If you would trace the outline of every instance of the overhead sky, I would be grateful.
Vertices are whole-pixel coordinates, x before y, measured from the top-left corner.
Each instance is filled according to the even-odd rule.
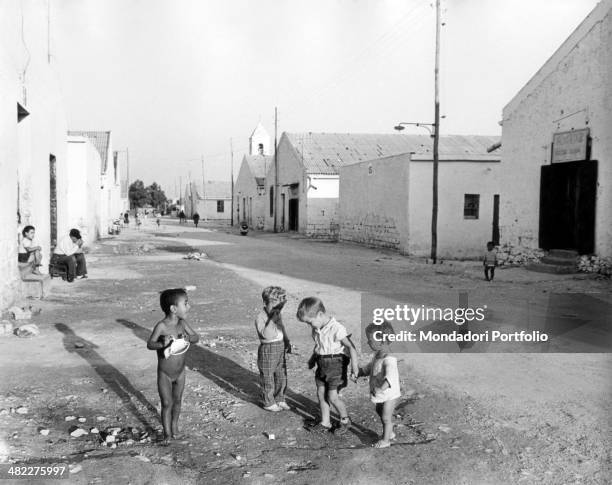
[[[129,148],[131,181],[139,177],[147,184],[156,181],[173,197],[180,179],[202,181],[202,156],[207,180],[230,180],[230,138],[233,142],[235,175],[248,145],[248,137],[260,120],[273,138],[274,134],[274,106],[278,107],[278,132],[319,132],[392,133],[397,121],[433,122],[435,14],[432,0],[51,0],[51,53],[62,84],[70,130],[112,130],[114,149]],[[441,90],[442,134],[501,134],[499,122],[503,108],[597,4],[597,0],[444,0],[441,46]]]

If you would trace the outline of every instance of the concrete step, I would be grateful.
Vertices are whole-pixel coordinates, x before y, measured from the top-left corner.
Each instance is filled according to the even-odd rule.
[[[578,252],[574,250],[560,249],[551,249],[548,254],[548,256],[556,258],[573,259],[577,258],[579,256]]]
[[[575,264],[571,266],[565,265],[552,264],[540,263],[535,263],[533,264],[525,265],[525,269],[532,271],[541,273],[558,274],[573,274],[578,272]]]
[[[576,266],[576,257],[569,258],[549,255],[542,257],[541,262],[546,264],[566,266]]]
[[[24,297],[28,297],[42,299],[49,294],[51,286],[51,279],[49,275],[42,275],[28,274],[22,278],[22,293]]]

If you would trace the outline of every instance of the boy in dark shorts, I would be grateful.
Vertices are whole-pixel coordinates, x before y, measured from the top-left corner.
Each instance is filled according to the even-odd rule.
[[[355,381],[359,371],[356,349],[350,340],[345,327],[339,323],[332,317],[328,316],[321,300],[316,297],[310,297],[302,300],[298,307],[297,314],[298,320],[310,325],[312,329],[312,336],[315,343],[313,354],[309,360],[309,368],[316,366],[315,380],[321,413],[321,421],[312,430],[319,432],[327,432],[331,430],[331,405],[335,408],[340,417],[340,422],[335,431],[336,434],[343,434],[347,432],[351,424],[345,405],[338,395],[338,391],[347,386],[347,373],[349,360],[352,368],[351,379]]]
[[[198,343],[199,337],[196,333],[188,324],[185,319],[189,306],[187,294],[184,288],[164,290],[160,296],[160,305],[165,314],[165,318],[156,324],[147,343],[148,349],[157,351],[158,362],[157,373],[157,384],[162,406],[161,417],[164,434],[164,444],[168,444],[171,439],[180,439],[178,432],[178,423],[181,407],[182,396],[185,384],[185,363],[186,351],[178,355],[174,355],[169,351],[173,341],[183,339],[190,343]]]

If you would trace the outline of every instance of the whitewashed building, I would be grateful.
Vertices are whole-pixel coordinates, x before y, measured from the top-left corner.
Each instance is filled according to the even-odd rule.
[[[502,239],[514,245],[533,248],[574,250],[582,254],[596,253],[601,256],[612,257],[612,0],[602,0],[541,68],[503,109],[502,144],[503,148],[502,175],[505,194],[500,213]]]
[[[100,171],[99,211],[102,230],[100,236],[107,236],[109,228],[111,227],[114,220],[118,219],[124,210],[124,202],[121,195],[121,177],[117,163],[117,157],[113,156],[111,131],[76,131],[72,130],[68,132],[68,136],[78,136],[87,138],[99,153],[101,162]]]
[[[63,217],[58,224],[61,234],[67,234],[71,228],[78,228],[88,242],[100,237],[107,228],[102,226],[101,199],[101,159],[99,153],[87,137],[79,136],[69,136],[67,138],[67,158],[66,167],[69,175],[57,189],[63,194],[66,206]]]
[[[0,222],[0,274],[0,309],[5,308],[21,295],[24,287],[19,277],[17,261],[18,234],[24,225],[36,226],[36,238],[43,249],[43,264],[48,264],[50,252],[58,237],[58,221],[62,216],[57,190],[58,180],[65,178],[66,148],[66,119],[60,90],[52,59],[49,55],[47,33],[47,2],[35,1],[3,0],[0,4],[0,175],[2,179]]]
[[[269,153],[274,150],[270,145],[270,137],[260,122],[249,138],[249,153],[243,157],[234,186],[234,224],[237,225],[245,221],[251,228],[264,229],[265,213],[267,206],[266,173],[273,163],[275,158]]]
[[[222,181],[207,181],[203,188],[194,182],[186,186],[183,200],[185,213],[188,218],[192,218],[196,211],[199,215],[201,221],[212,221],[229,223],[231,216],[231,186],[230,182]]]
[[[339,213],[339,239],[369,246],[397,250],[403,254],[429,257],[431,246],[433,160],[430,137],[423,139],[425,145],[414,152],[366,161],[340,168]],[[488,240],[499,242],[499,207],[502,188],[500,181],[500,150],[488,153],[486,149],[499,142],[499,136],[441,136],[439,155],[438,196],[437,253],[442,258],[472,258],[481,256]]]
[[[273,163],[269,168],[266,177],[266,186],[268,202],[265,214],[265,230],[274,230],[275,213],[274,208],[277,203],[276,219],[277,231],[294,231],[313,237],[334,238],[338,236],[339,171],[341,167],[368,160],[407,153],[414,151],[429,142],[429,137],[424,135],[375,134],[301,133],[283,133],[278,144],[278,181]],[[274,193],[274,186],[278,186],[278,197]]]

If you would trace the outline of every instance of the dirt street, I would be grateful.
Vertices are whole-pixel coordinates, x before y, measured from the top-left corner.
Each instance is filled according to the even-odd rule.
[[[434,266],[392,253],[343,244],[314,241],[291,236],[257,233],[242,237],[227,231],[180,225],[167,219],[160,228],[129,229],[92,247],[88,257],[89,279],[70,284],[56,280],[47,299],[21,302],[43,310],[29,321],[40,327],[39,337],[0,336],[0,463],[70,464],[69,483],[138,484],[210,483],[229,484],[530,484],[611,484],[612,357],[600,351],[602,339],[608,339],[612,301],[609,280],[531,273],[519,268],[499,270],[494,283],[484,282],[479,262],[448,262]],[[368,293],[406,295],[406,302],[416,305],[456,306],[459,292],[467,292],[470,305],[488,305],[492,321],[509,327],[527,319],[569,322],[594,312],[609,326],[578,334],[583,353],[511,353],[477,353],[399,354],[402,396],[396,414],[398,440],[389,449],[375,450],[370,447],[382,430],[363,379],[341,392],[353,421],[352,431],[343,437],[314,435],[303,426],[318,413],[313,374],[305,365],[313,346],[308,327],[295,319],[296,306],[303,297],[317,295],[359,341],[361,295]],[[145,348],[152,326],[163,317],[159,304],[159,290],[183,286],[196,286],[190,293],[190,325],[200,333],[200,343],[190,348],[180,427],[186,438],[163,447],[156,439],[160,426],[155,353]],[[260,408],[254,317],[261,307],[261,289],[270,284],[286,287],[290,298],[282,314],[296,352],[288,357],[289,411],[269,413]],[[110,428],[122,429],[105,447],[94,427],[106,435]],[[202,260],[183,259],[189,252],[206,252]],[[69,434],[77,426],[89,433],[76,438]],[[362,364],[371,357],[358,346]]]

